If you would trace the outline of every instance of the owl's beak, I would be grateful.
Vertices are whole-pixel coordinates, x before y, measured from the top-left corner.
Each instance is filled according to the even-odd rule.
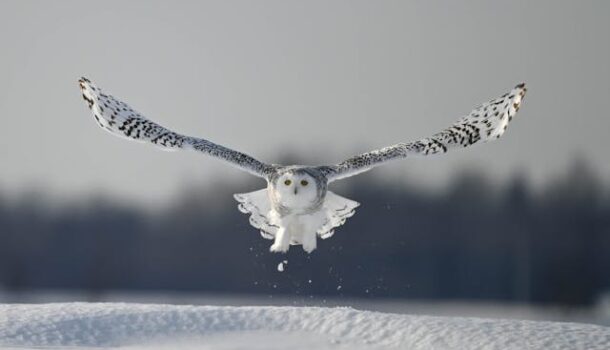
[[[298,189],[295,185],[294,192],[295,196],[296,195],[298,191]]]

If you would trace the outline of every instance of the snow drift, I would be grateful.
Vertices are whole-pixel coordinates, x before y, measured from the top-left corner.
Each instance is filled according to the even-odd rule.
[[[588,324],[403,315],[354,310],[348,308],[188,306],[109,303],[58,303],[54,304],[28,304],[0,305],[0,347],[114,347],[159,348],[270,349],[375,349],[386,348],[421,349],[610,349],[610,328]]]

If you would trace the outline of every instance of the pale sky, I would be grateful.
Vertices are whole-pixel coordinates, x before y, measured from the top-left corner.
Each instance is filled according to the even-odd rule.
[[[359,152],[428,136],[446,127],[480,103],[499,96],[523,80],[528,84],[528,94],[516,120],[500,141],[430,159],[403,160],[366,175],[437,187],[466,168],[483,169],[498,182],[522,172],[536,187],[560,175],[577,155],[585,155],[606,182],[610,182],[610,117],[607,105],[610,95],[610,1],[248,1],[77,1],[1,1],[0,6],[0,193],[19,193],[35,188],[68,197],[101,192],[117,198],[151,203],[167,200],[191,183],[203,186],[250,181],[250,176],[218,161],[191,152],[163,152],[151,146],[127,142],[98,129],[80,96],[77,80],[83,74],[153,120],[176,131],[204,138],[246,152],[266,162],[278,162],[281,154],[291,153],[302,163],[333,163]]]

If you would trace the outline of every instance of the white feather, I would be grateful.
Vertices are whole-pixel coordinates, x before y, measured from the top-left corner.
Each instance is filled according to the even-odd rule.
[[[271,204],[268,195],[267,188],[249,193],[235,194],[234,197],[239,203],[238,208],[242,213],[251,214],[249,221],[252,226],[260,230],[261,236],[266,239],[274,239],[278,228],[273,222],[274,221],[271,217]]]
[[[335,228],[344,224],[347,219],[353,215],[359,203],[328,191],[323,204],[317,211],[303,214],[294,214],[282,216],[273,209],[266,189],[247,193],[235,194],[234,198],[239,202],[238,208],[242,212],[250,215],[250,224],[260,230],[262,237],[268,239],[276,239],[271,251],[284,252],[288,250],[289,245],[302,245],[306,251],[311,252],[316,248],[316,236],[325,239],[332,236]]]
[[[317,231],[318,235],[323,239],[330,238],[334,233],[334,229],[344,224],[347,219],[354,215],[356,209],[360,204],[357,202],[338,195],[328,190],[324,204],[324,209],[326,220],[323,224]]]

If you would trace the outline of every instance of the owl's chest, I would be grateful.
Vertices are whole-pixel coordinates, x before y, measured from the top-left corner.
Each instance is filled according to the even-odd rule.
[[[318,230],[327,220],[324,212],[320,208],[308,213],[294,213],[282,215],[277,212],[272,211],[269,216],[270,223],[285,231],[290,237],[292,244],[300,244],[306,240],[305,235],[315,235]]]

